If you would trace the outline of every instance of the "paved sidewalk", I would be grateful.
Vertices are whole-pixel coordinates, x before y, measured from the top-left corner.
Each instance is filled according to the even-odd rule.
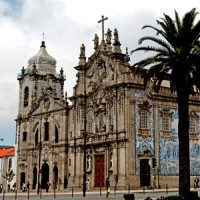
[[[44,190],[41,195],[36,195],[38,194],[31,192],[28,199],[28,192],[22,193],[24,192],[18,192],[16,197],[16,193],[5,193],[5,194],[4,198],[2,192],[0,195],[0,199],[9,200],[16,200],[14,199],[23,200],[28,200],[26,199],[34,200],[38,200],[42,199],[47,200],[79,200],[83,199],[88,200],[101,200],[105,199],[105,191],[101,191],[101,197],[100,194],[100,190],[90,191],[86,193],[86,197],[83,197],[82,191],[75,191],[72,198],[72,190],[69,189],[67,192],[63,193],[57,193],[56,192],[55,197],[53,192],[51,191],[47,194]],[[154,190],[145,190],[145,194],[143,190],[130,190],[130,192],[135,194],[135,199],[138,200],[143,200],[148,196],[149,196],[155,200],[156,198],[173,194],[178,194],[178,190],[176,189],[171,189],[167,190],[168,194],[166,194],[166,190],[162,189],[158,189]],[[115,191],[111,191],[111,193],[109,197],[110,200],[123,200],[123,195],[124,193],[128,193],[128,190],[119,190],[121,191],[116,191],[116,193],[113,192]]]

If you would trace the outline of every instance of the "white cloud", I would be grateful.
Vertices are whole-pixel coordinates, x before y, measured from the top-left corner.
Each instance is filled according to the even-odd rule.
[[[38,52],[42,38],[42,33],[45,32],[45,38],[47,50],[57,61],[57,72],[62,67],[67,75],[67,79],[65,85],[65,90],[72,96],[72,89],[76,82],[76,72],[74,68],[78,63],[79,52],[81,44],[84,43],[86,47],[86,55],[89,56],[93,53],[93,37],[96,32],[101,38],[101,25],[97,23],[103,15],[109,19],[105,22],[105,29],[110,28],[113,30],[118,27],[120,41],[122,45],[123,52],[125,52],[125,47],[129,47],[129,51],[137,47],[139,38],[143,35],[149,34],[148,30],[141,30],[142,26],[148,24],[155,25],[155,20],[162,16],[163,11],[173,17],[175,8],[181,15],[198,5],[198,0],[184,2],[181,0],[170,0],[166,1],[154,0],[150,1],[144,0],[137,1],[129,0],[103,0],[99,1],[89,0],[26,0],[6,1],[0,0],[0,42],[1,46],[0,51],[1,70],[0,77],[0,119],[1,123],[0,130],[14,130],[14,120],[17,116],[18,104],[18,87],[17,74],[20,73],[22,66],[27,66],[27,60]],[[131,56],[131,62],[135,62],[135,57]],[[14,137],[15,133],[9,133]]]

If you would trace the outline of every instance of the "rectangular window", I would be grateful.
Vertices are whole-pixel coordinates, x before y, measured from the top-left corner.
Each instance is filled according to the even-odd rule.
[[[71,166],[71,159],[69,159],[69,166]]]
[[[167,114],[163,114],[162,117],[162,130],[165,131],[170,131],[170,124],[169,115]]]
[[[147,129],[148,127],[148,114],[147,110],[141,110],[140,115],[140,128],[143,129]]]
[[[195,117],[191,116],[189,122],[189,133],[196,133],[196,122],[195,124],[196,120]]]
[[[27,132],[23,132],[23,141],[26,141],[27,139]]]

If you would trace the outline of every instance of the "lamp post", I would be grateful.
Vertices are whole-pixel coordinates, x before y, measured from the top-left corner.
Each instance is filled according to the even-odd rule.
[[[40,170],[41,166],[40,167],[41,163],[41,152],[42,148],[41,139],[42,125],[41,127],[42,123],[42,117],[40,117],[40,133],[39,148],[39,161],[38,165],[39,169],[38,174],[38,186],[37,193],[39,196],[39,190],[41,194],[41,185],[40,180],[41,168]]]
[[[87,136],[86,129],[87,118],[86,113],[86,105],[87,101],[86,96],[86,67],[85,69],[85,73],[84,88],[84,148],[83,146],[84,150],[84,154],[83,165],[83,197],[87,196],[86,195],[86,183],[85,185],[86,181],[86,140]]]
[[[153,91],[152,96],[152,105],[153,119],[153,127],[154,141],[154,157],[152,158],[153,164],[152,162],[153,170],[153,188],[157,187],[156,186],[156,157],[155,159],[156,155],[156,148],[155,150],[156,146],[155,148],[156,144],[155,146],[156,139],[155,136],[156,138],[155,131],[155,112],[154,97],[155,93]]]

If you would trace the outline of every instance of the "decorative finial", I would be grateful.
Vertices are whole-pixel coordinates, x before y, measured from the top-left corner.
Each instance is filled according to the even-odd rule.
[[[67,96],[67,90],[65,93],[65,99],[67,102],[68,97]]]
[[[42,35],[42,39],[43,37],[42,43],[40,47],[46,47],[45,44],[44,37],[45,33],[43,31]]]
[[[99,42],[99,38],[97,34],[96,33],[93,41],[94,41],[94,49],[96,50],[98,48]]]
[[[83,64],[84,66],[86,62],[85,51],[85,47],[83,43],[82,46],[80,48],[80,52],[79,61],[79,65],[83,66]]]
[[[44,47],[45,49],[46,45],[45,47],[45,42],[43,40],[40,47]]]
[[[23,66],[21,71],[22,73],[23,76],[25,72],[24,66]]]
[[[125,58],[126,62],[129,62],[130,60],[130,58],[128,54],[128,47],[126,47],[126,54]]]
[[[63,71],[64,73],[63,68],[61,68],[60,73],[62,75],[63,75]]]
[[[83,43],[82,46],[80,48],[80,57],[85,57],[85,47]]]
[[[114,47],[113,51],[116,53],[121,53],[120,44],[121,46],[118,35],[118,31],[115,27],[114,32],[114,41],[113,45]]]
[[[32,73],[35,74],[36,72],[36,68],[35,61],[32,67],[33,67]]]

